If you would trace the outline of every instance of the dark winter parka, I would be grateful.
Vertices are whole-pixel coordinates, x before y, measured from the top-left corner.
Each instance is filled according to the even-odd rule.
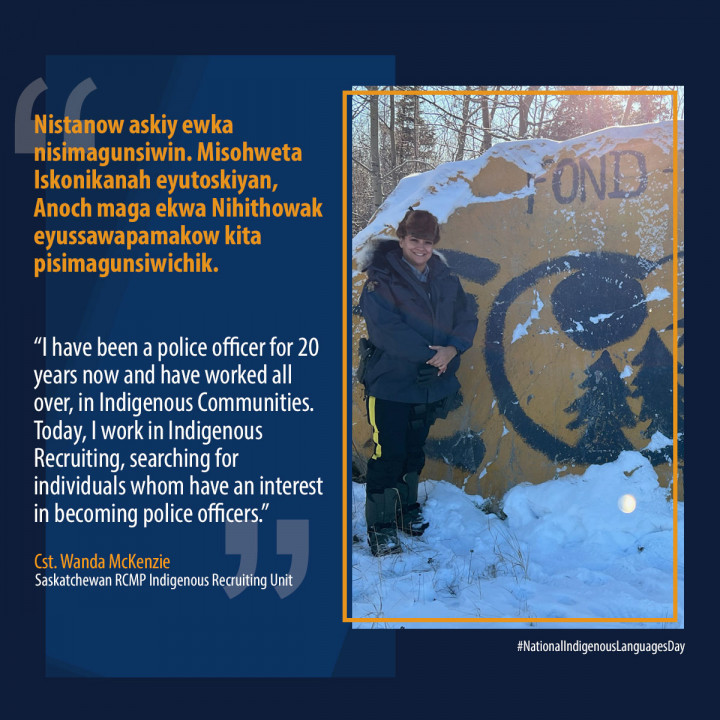
[[[416,278],[411,268],[402,260],[402,250],[397,241],[388,240],[379,243],[366,270],[368,277],[360,299],[360,305],[367,327],[370,341],[378,348],[368,364],[365,380],[367,394],[382,399],[413,404],[432,403],[457,392],[460,386],[455,374],[460,365],[460,354],[471,347],[477,327],[476,304],[464,292],[459,280],[436,253],[428,261],[429,277],[425,284]],[[447,371],[441,375],[433,374],[431,383],[418,384],[418,372],[435,353],[430,346],[456,346],[458,354],[448,365]]]

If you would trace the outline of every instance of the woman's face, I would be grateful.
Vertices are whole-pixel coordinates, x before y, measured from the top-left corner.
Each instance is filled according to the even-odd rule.
[[[426,239],[416,238],[408,234],[405,238],[398,240],[403,253],[403,257],[420,272],[423,272],[433,252],[434,244],[432,240]]]

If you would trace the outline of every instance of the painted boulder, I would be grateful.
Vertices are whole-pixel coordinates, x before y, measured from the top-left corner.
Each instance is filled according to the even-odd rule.
[[[684,397],[683,390],[683,209],[684,163],[683,122],[675,139],[673,122],[608,129],[562,142],[539,139],[498,144],[477,159],[441,165],[434,170],[404,179],[353,243],[353,300],[355,308],[366,277],[359,270],[373,243],[393,235],[408,206],[432,211],[441,223],[440,253],[478,303],[479,327],[474,346],[463,355],[459,376],[464,402],[444,420],[435,423],[427,443],[426,477],[448,480],[484,497],[500,497],[518,482],[540,482],[615,459],[622,450],[637,449],[650,459],[664,485],[673,481],[673,462],[677,462],[679,486],[682,490]],[[359,466],[373,452],[361,387],[354,380],[352,416],[353,453]],[[352,333],[354,356],[365,329],[360,312],[354,311]],[[678,433],[674,444],[674,405],[677,409]]]

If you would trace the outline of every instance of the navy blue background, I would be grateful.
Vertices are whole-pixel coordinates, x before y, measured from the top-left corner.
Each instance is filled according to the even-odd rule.
[[[231,118],[234,134],[185,135],[178,129],[171,141],[196,159],[199,140],[233,145],[302,147],[303,162],[142,164],[112,165],[113,172],[188,173],[228,172],[270,174],[278,190],[247,191],[245,196],[272,202],[321,201],[323,218],[197,218],[136,220],[69,219],[46,221],[52,228],[197,229],[220,230],[217,246],[112,248],[53,246],[52,254],[128,257],[206,252],[219,271],[210,273],[119,274],[103,279],[93,275],[49,274],[34,282],[45,284],[45,334],[50,338],[83,340],[172,342],[182,337],[211,343],[232,335],[244,340],[293,341],[293,356],[250,358],[168,358],[162,362],[168,368],[258,368],[267,363],[269,374],[288,360],[294,369],[292,385],[161,386],[157,360],[155,385],[76,385],[72,392],[188,397],[197,409],[199,392],[225,396],[273,395],[275,391],[310,398],[312,413],[223,414],[198,412],[141,415],[140,424],[188,423],[262,425],[263,439],[205,444],[186,441],[101,443],[88,440],[84,447],[129,451],[185,449],[213,454],[217,447],[241,455],[235,469],[125,470],[120,479],[184,479],[185,496],[49,499],[51,521],[55,503],[65,506],[124,504],[163,508],[167,502],[194,509],[194,523],[161,523],[130,529],[121,524],[48,523],[45,554],[108,555],[120,552],[172,557],[171,576],[236,575],[240,557],[225,554],[225,524],[197,522],[198,510],[219,498],[227,508],[271,504],[258,525],[259,559],[255,575],[288,573],[291,558],[276,555],[276,523],[288,519],[310,520],[308,573],[292,594],[281,599],[274,590],[248,589],[230,601],[222,588],[49,590],[46,596],[46,644],[49,675],[67,671],[112,676],[331,676],[350,627],[341,623],[342,415],[342,170],[339,153],[327,149],[342,147],[342,91],[356,81],[392,83],[394,64],[392,57],[254,57],[52,56],[47,59],[45,112],[61,118],[68,93],[88,76],[97,87],[83,102],[82,117],[138,119],[153,114],[175,119]],[[279,477],[284,480],[323,480],[323,497],[192,497],[187,494],[190,477],[229,481]],[[79,194],[96,201],[148,202],[153,210],[168,194],[156,189],[124,192],[47,191],[46,201],[76,201]],[[148,359],[70,360],[47,357],[46,368],[85,367],[146,368]],[[263,233],[262,245],[224,245],[224,227],[248,226]],[[209,216],[213,197],[237,197],[236,190],[177,191],[171,197],[177,202],[205,202]],[[372,665],[358,658],[355,674],[392,675],[395,659],[386,653]],[[96,136],[95,145],[134,143],[127,131],[121,136]],[[99,423],[133,423],[133,414],[94,415]],[[299,357],[303,339],[315,338],[320,351],[316,357]],[[139,143],[166,144],[163,137],[143,136]],[[78,171],[63,163],[53,165],[58,173]],[[110,471],[93,470],[92,478],[110,478]],[[47,450],[67,449],[66,445],[48,441]],[[69,470],[65,477],[86,476],[86,472]],[[65,421],[81,422],[84,416],[76,414]],[[57,146],[62,137],[47,135]]]
[[[546,6],[505,14],[458,12],[446,6],[382,7],[382,14],[370,4],[347,19],[331,6],[273,6],[269,18],[262,8],[238,11],[235,5],[205,5],[203,9],[176,5],[88,5],[14,8],[3,28],[3,86],[6,92],[3,116],[2,233],[5,256],[2,264],[3,336],[6,347],[3,357],[2,539],[6,562],[2,603],[8,629],[3,680],[8,704],[20,699],[30,718],[71,708],[77,717],[177,714],[182,717],[221,712],[286,712],[328,709],[351,716],[396,713],[430,716],[460,712],[544,712],[570,705],[573,712],[585,712],[590,697],[594,708],[614,711],[662,706],[667,714],[686,704],[693,680],[706,639],[697,628],[713,619],[701,619],[708,600],[699,601],[692,568],[705,572],[695,538],[705,518],[698,518],[686,528],[688,554],[685,608],[689,627],[684,631],[455,631],[374,631],[350,633],[357,647],[341,653],[332,679],[62,679],[46,677],[44,595],[33,588],[32,557],[44,541],[42,528],[28,522],[18,509],[31,507],[34,500],[26,472],[32,461],[30,369],[38,362],[32,339],[43,332],[47,318],[44,283],[32,280],[30,271],[32,219],[33,198],[25,181],[33,167],[31,159],[12,154],[14,107],[22,88],[47,72],[46,58],[53,55],[156,54],[159,65],[184,54],[297,53],[396,55],[396,84],[524,83],[581,84],[684,83],[690,96],[691,79],[702,60],[697,52],[710,43],[708,17],[677,16],[593,6],[573,7],[571,12],[548,18]],[[617,640],[654,642],[671,638],[688,644],[685,655],[630,656],[518,654],[517,639],[578,640]],[[387,679],[342,679],[343,674],[354,675],[358,663],[389,656],[395,646],[395,676]],[[699,457],[704,441],[701,423],[691,423],[688,456]],[[297,618],[297,622],[319,622],[313,640],[323,641],[318,613]],[[340,148],[328,142],[324,152],[336,156],[339,185]],[[127,331],[121,312],[113,312],[118,335]],[[690,212],[685,223],[691,232],[701,216]],[[660,689],[661,679],[677,680],[677,689]],[[352,84],[386,82],[379,78],[352,78]],[[703,483],[703,506],[709,507],[710,482]],[[173,326],[179,316],[170,311],[159,318]],[[115,613],[109,607],[101,626],[112,625]],[[340,564],[327,568],[339,585]],[[614,52],[620,40],[627,41],[628,53]],[[332,335],[334,330],[318,325],[318,334]],[[693,176],[702,178],[702,169],[696,161]],[[326,278],[340,287],[339,273]],[[280,648],[288,646],[282,637],[274,638]]]

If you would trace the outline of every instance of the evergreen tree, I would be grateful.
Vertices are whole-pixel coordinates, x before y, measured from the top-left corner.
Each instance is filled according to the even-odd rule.
[[[649,123],[672,119],[672,112],[671,107],[667,100],[667,96],[657,95],[640,95],[636,96],[627,96],[625,108],[621,122],[622,125],[628,125]],[[648,86],[636,86],[630,89],[637,90],[653,90]]]
[[[618,371],[606,349],[600,358],[585,371],[588,378],[578,386],[587,391],[564,410],[569,413],[578,412],[577,418],[566,426],[571,430],[586,426],[586,431],[576,447],[580,454],[580,460],[590,463],[601,463],[614,460],[621,451],[633,449],[622,431],[621,427],[634,427],[637,421],[625,399],[631,394],[620,377]]]
[[[564,95],[559,98],[553,117],[546,126],[545,134],[548,138],[558,140],[565,140],[618,124],[623,114],[622,98],[611,95]]]
[[[421,98],[417,95],[402,95],[395,101],[395,147],[398,177],[403,177],[409,174],[426,170],[435,166],[434,156],[435,152],[435,132],[432,126],[427,123],[421,112]]]
[[[670,440],[673,436],[673,358],[655,329],[651,329],[644,347],[633,360],[632,364],[640,368],[632,384],[636,389],[632,394],[633,398],[642,397],[643,401],[639,417],[641,421],[650,420],[650,424],[642,434],[649,439],[658,431]]]

